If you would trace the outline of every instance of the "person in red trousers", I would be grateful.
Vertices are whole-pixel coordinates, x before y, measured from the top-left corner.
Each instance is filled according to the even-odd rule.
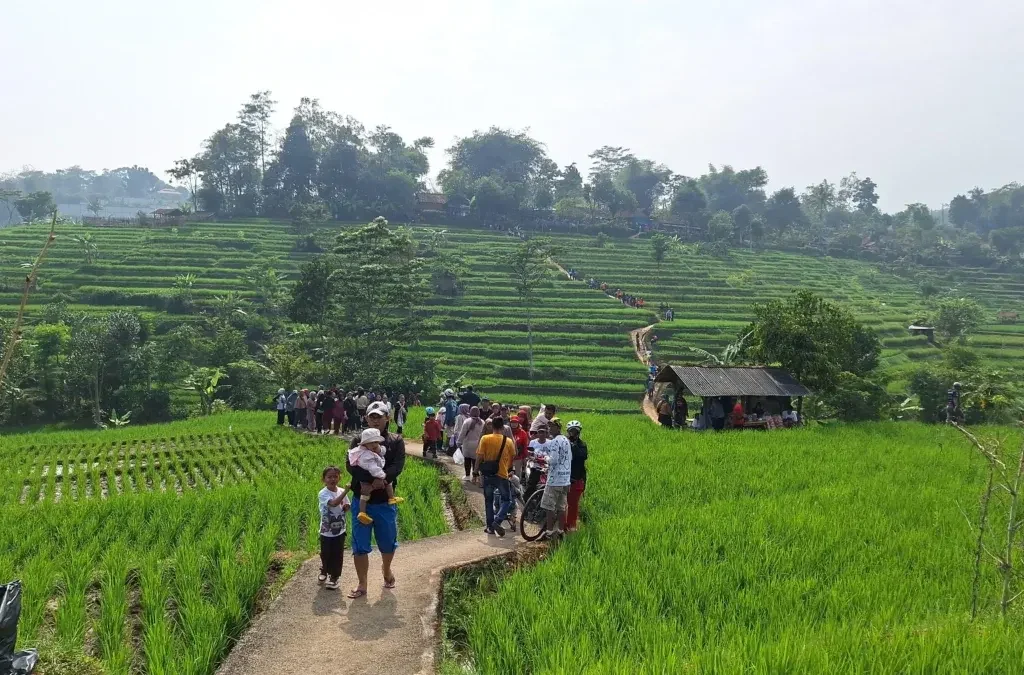
[[[586,462],[588,455],[587,444],[581,439],[582,425],[578,420],[572,420],[566,425],[567,435],[570,442],[571,450],[570,487],[567,499],[567,509],[565,517],[565,531],[576,531],[579,511],[579,504],[585,490],[586,480]]]

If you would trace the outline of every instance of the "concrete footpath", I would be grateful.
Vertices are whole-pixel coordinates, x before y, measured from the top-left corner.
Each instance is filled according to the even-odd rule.
[[[350,551],[346,551],[340,589],[330,592],[317,583],[319,557],[305,562],[266,611],[256,619],[219,669],[220,675],[288,675],[295,674],[354,675],[387,673],[396,675],[432,672],[436,638],[436,604],[443,570],[512,551],[520,541],[510,533],[504,538],[486,535],[480,528],[400,544],[392,566],[398,584],[394,590],[383,589],[379,554],[371,553],[368,596],[352,601],[346,593],[357,585]],[[483,508],[483,494],[468,482],[464,484],[471,506],[479,513]],[[407,454],[422,457],[422,445],[407,440]],[[463,470],[444,457],[440,462],[456,476]]]

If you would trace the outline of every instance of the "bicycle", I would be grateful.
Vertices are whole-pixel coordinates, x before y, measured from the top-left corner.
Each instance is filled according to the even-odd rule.
[[[532,480],[533,473],[537,471],[537,480],[536,487],[525,498],[519,521],[519,527],[522,538],[527,541],[533,541],[541,537],[547,530],[547,511],[540,506],[547,478],[547,464],[544,459],[531,456],[526,463]]]

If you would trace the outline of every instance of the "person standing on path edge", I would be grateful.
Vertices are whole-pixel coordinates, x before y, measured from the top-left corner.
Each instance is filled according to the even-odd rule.
[[[373,522],[370,526],[362,524],[356,516],[356,510],[352,510],[352,535],[351,539],[353,559],[358,578],[358,586],[347,595],[352,599],[366,596],[372,533],[381,554],[384,583],[385,588],[395,588],[396,582],[391,566],[397,546],[397,506],[388,503],[385,481],[397,489],[397,479],[404,469],[406,454],[405,441],[400,435],[385,433],[389,421],[386,405],[376,401],[366,409],[366,422],[368,426],[379,430],[385,438],[383,445],[385,449],[384,479],[375,479],[365,470],[346,463],[346,467],[352,478],[351,490],[358,495],[360,482],[372,483],[374,488],[369,498],[366,509]],[[353,439],[350,449],[358,444],[358,439]]]

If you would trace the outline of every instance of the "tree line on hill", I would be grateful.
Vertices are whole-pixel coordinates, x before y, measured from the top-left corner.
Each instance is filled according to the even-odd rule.
[[[879,211],[877,184],[852,172],[836,181],[826,179],[802,189],[784,187],[768,193],[768,174],[761,166],[743,169],[711,165],[702,176],[680,175],[654,159],[640,157],[626,148],[606,144],[591,153],[587,178],[574,162],[560,168],[547,154],[543,143],[524,132],[491,127],[456,140],[447,150],[448,161],[437,177],[449,204],[462,205],[467,216],[490,225],[539,221],[586,231],[631,234],[637,222],[653,221],[683,229],[692,237],[707,242],[706,250],[719,254],[730,246],[772,246],[877,260],[934,265],[1017,266],[1024,251],[1024,187],[1014,183],[987,192],[979,187],[951,197],[948,207],[936,211],[918,202],[892,214]],[[352,117],[324,109],[316,99],[301,98],[285,130],[278,134],[269,123],[277,105],[269,91],[260,91],[243,104],[237,116],[205,140],[199,154],[176,161],[166,174],[189,190],[192,208],[230,217],[290,218],[298,225],[331,219],[369,219],[378,215],[405,222],[417,216],[417,194],[427,189],[429,166],[425,151],[435,143],[428,135],[409,142],[385,124],[370,129]],[[49,207],[42,193],[80,199],[91,193],[137,195],[161,184],[150,171],[135,166],[97,175],[74,167],[54,174],[24,172],[0,182],[10,209],[16,197],[32,215]]]

